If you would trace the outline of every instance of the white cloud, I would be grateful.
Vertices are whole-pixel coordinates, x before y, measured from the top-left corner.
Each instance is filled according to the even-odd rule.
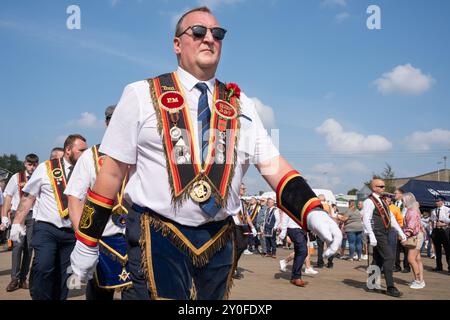
[[[419,95],[429,90],[435,81],[432,76],[423,74],[421,70],[413,67],[410,63],[403,65],[399,65],[389,72],[383,74],[382,77],[374,81],[375,84],[380,92],[384,94],[389,94],[394,93],[405,95]]]
[[[450,147],[450,131],[442,129],[434,129],[427,132],[418,131],[414,132],[406,138],[406,144],[410,150],[419,151],[426,151],[430,150],[432,145],[440,145],[447,148]]]
[[[337,23],[341,23],[348,19],[350,16],[350,14],[346,12],[342,12],[342,13],[337,14],[335,18]]]
[[[311,174],[307,174],[304,176],[308,183],[313,188],[331,189],[332,190],[339,186],[342,182],[341,178],[340,178],[336,176],[329,176],[324,174],[320,175]]]
[[[119,0],[110,0],[110,3],[111,7],[114,7],[118,4]]]
[[[346,132],[340,124],[335,119],[327,119],[323,124],[315,129],[317,133],[324,135],[327,141],[327,145],[332,151],[343,152],[373,152],[386,151],[392,148],[392,143],[388,141],[385,137],[378,135],[371,135],[365,136],[359,133],[353,132]]]
[[[326,93],[325,94],[323,97],[325,100],[329,100],[333,99],[336,95],[335,93],[336,92],[330,91]]]
[[[274,128],[275,126],[275,118],[273,109],[269,106],[262,103],[258,98],[254,97],[253,98],[249,98],[255,103],[256,112],[257,111],[263,123],[265,128]]]
[[[321,2],[321,6],[326,7],[343,7],[347,6],[347,0],[322,0]]]
[[[97,119],[96,115],[92,113],[88,112],[84,112],[80,115],[80,119],[72,120],[67,123],[68,126],[72,126],[84,128],[102,128],[103,121]]]

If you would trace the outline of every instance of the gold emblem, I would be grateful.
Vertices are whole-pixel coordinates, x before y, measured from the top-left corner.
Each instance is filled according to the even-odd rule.
[[[123,267],[122,272],[119,276],[119,279],[124,282],[129,279],[130,275],[130,273],[126,271],[125,267],[124,269]]]
[[[211,196],[212,192],[211,191],[211,187],[208,182],[207,182],[203,180],[198,180],[200,181],[195,182],[193,186],[191,193],[190,191],[190,196],[194,201],[199,202],[204,202],[208,200]]]
[[[81,217],[79,227],[82,229],[87,229],[91,226],[92,222],[92,217],[95,211],[96,210],[92,207],[88,205],[85,205],[83,211],[83,213]]]
[[[61,169],[59,168],[55,168],[54,170],[53,168],[52,174],[53,178],[57,180],[58,180],[62,179],[63,175],[63,173]]]

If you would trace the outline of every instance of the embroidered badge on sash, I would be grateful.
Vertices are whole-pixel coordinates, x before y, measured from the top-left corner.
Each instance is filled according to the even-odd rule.
[[[92,222],[92,217],[95,211],[95,210],[93,207],[86,205],[85,204],[79,225],[80,229],[87,229],[91,226]]]
[[[51,183],[55,198],[56,204],[61,218],[68,218],[68,199],[64,192],[67,184],[67,180],[64,169],[63,160],[61,159],[46,160],[47,173]]]
[[[234,174],[234,170],[237,159],[237,152],[238,132],[240,128],[239,116],[240,110],[239,99],[235,96],[231,97],[230,102],[226,101],[228,95],[228,91],[223,83],[216,81],[214,89],[210,123],[208,151],[203,166],[199,152],[198,139],[194,135],[194,123],[191,118],[190,109],[177,76],[175,72],[148,79],[150,92],[158,120],[158,132],[162,137],[172,195],[172,203],[176,207],[189,196],[196,202],[205,202],[213,196],[222,207],[226,206],[230,182]]]

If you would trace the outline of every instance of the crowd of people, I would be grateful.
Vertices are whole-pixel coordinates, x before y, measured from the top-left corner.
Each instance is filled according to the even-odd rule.
[[[369,259],[369,244],[376,248],[373,259],[372,264],[379,264],[381,271],[387,265],[391,271],[388,273],[388,287],[393,288],[393,282],[389,273],[396,272],[413,273],[413,279],[408,286],[413,289],[421,289],[425,287],[423,275],[422,252],[430,259],[436,259],[436,266],[432,271],[442,271],[442,247],[445,252],[445,257],[449,257],[449,209],[444,206],[445,197],[441,196],[436,197],[436,209],[430,211],[421,211],[420,206],[412,193],[405,193],[401,188],[397,188],[393,194],[384,192],[384,184],[382,180],[375,179],[371,185],[373,191],[372,195],[376,195],[383,207],[375,210],[385,209],[387,219],[393,219],[398,227],[391,227],[384,238],[378,233],[378,239],[386,242],[377,244],[377,237],[370,234],[374,227],[373,219],[367,219],[368,223],[364,223],[363,214],[367,211],[366,215],[373,215],[373,201],[369,199],[364,210],[364,201],[348,200],[348,207],[340,212],[338,207],[326,200],[323,194],[318,195],[323,207],[334,221],[338,224],[343,235],[340,251],[327,259],[326,268],[333,268],[333,258],[349,261],[360,261]],[[286,264],[295,259],[292,275],[292,279],[302,279],[300,270],[304,265],[304,273],[313,275],[319,273],[312,266],[310,260],[310,247],[316,247],[318,252],[316,268],[323,268],[325,264],[322,256],[325,244],[311,232],[303,233],[302,238],[305,243],[301,246],[298,242],[298,238],[291,230],[295,228],[302,229],[280,209],[271,210],[274,205],[274,199],[263,197],[251,197],[243,202],[243,209],[247,214],[249,219],[258,231],[257,235],[249,233],[247,247],[243,254],[259,254],[265,257],[276,258],[276,246],[289,248],[294,242],[294,248],[302,246],[302,250],[298,249],[287,257],[279,260],[280,270],[286,272]],[[291,235],[285,233],[289,227],[291,231]],[[393,295],[398,295],[397,291],[392,289]],[[302,281],[300,286],[305,286],[307,282]],[[448,271],[450,274],[450,264],[447,262]],[[241,274],[236,274],[236,278],[241,278]]]

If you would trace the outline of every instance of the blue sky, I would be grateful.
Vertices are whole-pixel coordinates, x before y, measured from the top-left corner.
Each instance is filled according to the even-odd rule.
[[[207,3],[227,30],[218,77],[225,82],[237,82],[248,96],[254,98],[268,127],[279,129],[281,153],[299,169],[314,187],[331,188],[337,193],[358,187],[375,172],[380,172],[388,161],[398,176],[411,176],[443,168],[442,156],[450,156],[450,22],[448,18],[450,2],[443,0],[370,0],[267,0],[197,0],[185,1],[165,0],[25,1],[2,0],[0,4],[0,108],[1,112],[0,153],[16,153],[20,158],[33,151],[45,160],[51,148],[61,144],[67,134],[77,132],[86,136],[90,144],[99,143],[104,131],[102,120],[105,107],[117,102],[126,84],[176,69],[176,60],[172,50],[173,31],[176,19],[185,9]],[[81,10],[81,30],[70,30],[66,28],[67,6],[77,4]],[[378,5],[381,10],[381,30],[369,30],[365,24],[369,15],[366,11],[370,4]],[[245,179],[251,193],[269,188],[253,168]]]

